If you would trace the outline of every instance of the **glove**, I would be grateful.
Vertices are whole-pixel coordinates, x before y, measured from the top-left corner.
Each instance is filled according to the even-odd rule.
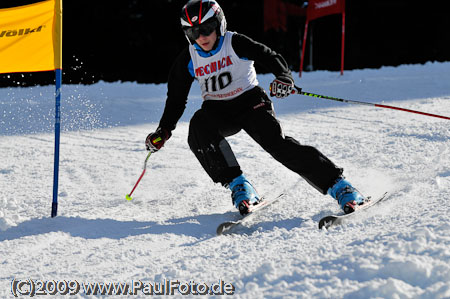
[[[281,99],[285,98],[291,94],[294,85],[291,79],[278,77],[271,83],[270,88],[270,95]]]
[[[154,132],[149,134],[146,139],[145,143],[146,147],[147,150],[152,152],[153,153],[157,151],[162,148],[165,142],[169,139],[171,135],[169,131],[165,129],[161,128],[159,128]]]

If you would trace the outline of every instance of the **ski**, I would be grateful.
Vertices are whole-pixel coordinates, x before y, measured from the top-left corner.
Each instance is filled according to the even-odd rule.
[[[348,219],[357,215],[380,202],[387,198],[388,192],[385,192],[381,197],[374,199],[372,199],[366,203],[360,206],[356,206],[359,207],[353,212],[348,214],[340,215],[331,215],[323,217],[319,222],[319,229],[326,228],[326,229],[342,224],[344,220]]]
[[[263,210],[280,199],[286,194],[282,193],[277,196],[273,198],[269,199],[265,199],[263,198],[261,202],[253,207],[248,214],[247,214],[243,216],[239,220],[231,221],[227,221],[222,223],[218,226],[216,231],[217,235],[221,235],[226,233],[228,232],[237,226],[238,226],[248,221],[255,216],[258,212]]]

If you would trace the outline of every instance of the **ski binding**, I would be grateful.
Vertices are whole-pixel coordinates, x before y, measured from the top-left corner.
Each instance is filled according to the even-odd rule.
[[[238,226],[248,221],[256,215],[259,211],[263,210],[267,207],[276,202],[280,199],[286,194],[282,193],[280,194],[274,198],[270,199],[262,199],[261,202],[254,206],[252,208],[249,212],[249,213],[243,216],[239,220],[231,221],[227,221],[222,223],[218,226],[216,231],[217,235],[221,235],[226,233],[228,232],[237,226]]]
[[[345,220],[357,215],[361,212],[368,209],[369,208],[382,201],[385,200],[388,195],[388,191],[381,196],[381,197],[374,199],[372,199],[366,203],[360,206],[356,206],[359,207],[353,212],[348,214],[338,215],[331,215],[323,217],[319,222],[319,229],[326,228],[326,229],[342,224]]]

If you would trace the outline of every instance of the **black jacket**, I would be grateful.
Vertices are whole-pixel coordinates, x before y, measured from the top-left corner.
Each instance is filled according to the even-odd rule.
[[[192,83],[195,79],[190,73],[188,69],[188,65],[191,59],[188,47],[186,47],[179,55],[176,59],[169,73],[167,98],[164,112],[160,121],[159,127],[165,129],[169,132],[175,129],[177,122],[181,117],[186,107],[187,99]],[[236,54],[240,57],[244,57],[257,63],[262,66],[275,75],[275,77],[293,82],[292,75],[286,62],[282,56],[263,44],[257,42],[242,34],[237,33],[232,36],[232,46]]]

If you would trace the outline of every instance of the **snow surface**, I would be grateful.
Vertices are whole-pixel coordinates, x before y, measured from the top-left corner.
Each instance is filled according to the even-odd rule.
[[[219,223],[236,217],[228,190],[212,182],[204,172],[187,145],[188,120],[201,104],[199,87],[193,86],[186,112],[164,148],[150,157],[146,174],[129,201],[124,200],[141,173],[145,157],[144,138],[156,128],[164,106],[166,85],[100,82],[93,85],[64,85],[62,92],[62,127],[58,218],[50,218],[53,178],[53,158],[54,86],[0,89],[0,298],[11,297],[11,280],[17,279],[62,280],[84,282],[127,282],[138,281],[157,283],[165,280],[213,284],[221,280],[235,285],[235,298],[450,298],[450,121],[394,110],[347,104],[301,96],[292,96],[285,100],[274,100],[275,108],[286,134],[294,137],[302,143],[315,146],[345,170],[346,177],[366,195],[377,196],[388,190],[392,193],[388,200],[366,214],[330,231],[318,231],[317,224],[321,217],[340,210],[331,197],[322,195],[300,178],[275,161],[243,132],[228,139],[245,173],[261,194],[285,190],[288,194],[286,202],[276,203],[262,215],[231,235],[215,236],[215,229]],[[348,71],[342,76],[335,72],[321,71],[306,73],[296,83],[306,91],[355,100],[386,104],[432,113],[450,116],[450,62]],[[259,75],[261,86],[268,86],[273,76]]]

